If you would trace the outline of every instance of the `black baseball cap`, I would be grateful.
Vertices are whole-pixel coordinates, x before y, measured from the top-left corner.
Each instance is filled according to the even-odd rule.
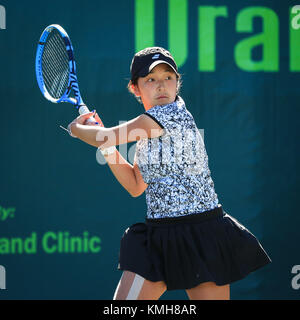
[[[139,77],[143,77],[147,76],[152,69],[159,64],[164,63],[170,66],[179,77],[177,66],[175,61],[170,52],[165,49],[161,47],[148,47],[136,53],[133,58],[131,64],[130,68],[131,74],[131,81],[136,81]]]

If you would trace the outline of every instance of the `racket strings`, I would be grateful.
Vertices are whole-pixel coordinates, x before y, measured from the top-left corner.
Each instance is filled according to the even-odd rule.
[[[47,52],[45,49],[45,63],[46,61],[45,68],[46,82],[48,87],[47,89],[50,94],[55,98],[60,98],[65,91],[68,83],[68,76],[69,72],[68,57],[65,49],[65,45],[59,35],[54,35],[49,39],[48,48]]]
[[[62,97],[68,87],[69,75],[69,60],[68,55],[64,41],[58,31],[54,29],[49,35],[45,44],[42,59],[42,69],[45,86],[48,92],[53,98],[58,99]]]
[[[47,84],[47,89],[50,94],[55,98],[60,98],[65,91],[66,80],[67,82],[68,80],[68,69],[62,69],[57,63],[57,62],[53,56],[54,55],[50,55],[46,58],[50,66],[52,65],[56,66],[56,69],[55,69],[51,67],[47,66],[47,71],[43,74],[47,74],[48,75],[44,77],[44,79]]]
[[[43,67],[45,67],[44,74],[44,78],[47,90],[50,94],[52,96],[55,98],[59,98],[62,96],[66,89],[68,82],[68,63],[64,66],[59,59],[55,58],[55,55],[49,53],[44,56],[47,60],[47,65]],[[52,52],[58,48],[51,48]]]
[[[49,50],[45,51],[45,61],[50,62],[45,65],[46,67],[45,73],[49,74],[49,77],[47,77],[47,81],[51,95],[55,95],[55,98],[59,98],[65,92],[68,80],[69,68],[68,62],[68,58],[63,40],[61,38],[59,34],[53,34],[49,40],[48,47]]]

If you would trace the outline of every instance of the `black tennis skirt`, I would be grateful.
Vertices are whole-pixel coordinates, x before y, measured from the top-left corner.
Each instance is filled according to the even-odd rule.
[[[181,217],[154,219],[145,219],[145,223],[137,223],[127,228],[121,239],[118,269],[130,271],[136,273],[150,281],[165,281],[168,290],[189,289],[201,283],[210,281],[220,285],[228,284],[241,279],[251,272],[271,262],[271,260],[255,236],[239,222],[224,211],[221,205],[214,209]]]

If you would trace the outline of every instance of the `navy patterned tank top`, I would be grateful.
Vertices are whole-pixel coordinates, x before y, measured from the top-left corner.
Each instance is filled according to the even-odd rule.
[[[185,216],[191,214],[199,213],[216,208],[218,205],[218,198],[214,189],[214,185],[208,165],[208,158],[203,140],[201,135],[190,112],[188,111],[182,98],[177,96],[176,100],[170,104],[154,106],[149,109],[145,113],[157,122],[164,130],[163,135],[157,138],[141,139],[137,142],[136,147],[135,160],[141,172],[143,179],[148,185],[146,189],[147,219]]]

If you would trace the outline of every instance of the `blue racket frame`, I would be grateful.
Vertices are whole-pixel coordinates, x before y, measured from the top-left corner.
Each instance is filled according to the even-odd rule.
[[[36,76],[39,87],[45,98],[54,103],[68,102],[74,105],[78,108],[79,106],[84,105],[79,89],[76,71],[76,64],[74,58],[74,54],[73,49],[70,38],[65,30],[61,26],[56,24],[53,24],[46,27],[41,36],[38,44],[35,64],[36,70]],[[58,99],[51,97],[47,90],[43,80],[42,71],[42,56],[47,38],[53,29],[56,29],[61,35],[65,43],[69,59],[69,66],[70,70],[69,74],[68,87],[62,97]],[[75,98],[68,96],[73,88]]]

